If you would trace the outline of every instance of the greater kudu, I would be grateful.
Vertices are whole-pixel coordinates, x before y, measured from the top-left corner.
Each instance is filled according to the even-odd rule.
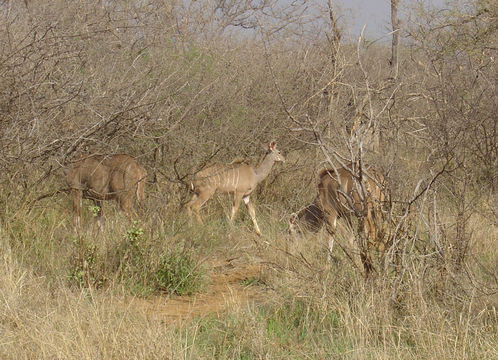
[[[98,224],[102,229],[102,201],[105,200],[115,199],[128,217],[136,216],[135,205],[142,206],[144,198],[145,184],[147,172],[135,159],[128,155],[124,154],[115,154],[113,155],[94,155],[82,156],[72,163],[72,167],[65,171],[66,176],[66,180],[70,187],[72,196],[74,213],[74,223],[76,228],[80,227],[81,210],[83,198],[92,200],[97,207]]]
[[[256,167],[243,163],[227,164],[216,164],[202,170],[196,174],[191,185],[194,194],[191,200],[186,206],[189,216],[193,210],[199,222],[203,223],[199,213],[201,207],[217,190],[224,193],[233,193],[234,197],[230,221],[233,221],[237,213],[241,199],[246,204],[254,226],[255,231],[258,235],[262,235],[256,220],[254,205],[250,201],[250,196],[260,182],[264,180],[269,174],[273,166],[276,161],[285,161],[284,157],[277,148],[275,142],[269,144],[267,153],[260,165]]]
[[[319,174],[318,194],[313,203],[297,213],[290,214],[289,223],[289,229],[291,233],[300,232],[304,229],[317,232],[323,223],[327,224],[327,229],[330,234],[329,243],[329,251],[331,251],[334,243],[334,236],[338,218],[344,217],[352,227],[351,214],[363,222],[363,234],[368,244],[360,249],[360,256],[366,272],[370,272],[372,265],[369,257],[366,251],[368,247],[376,246],[381,250],[383,245],[381,241],[382,233],[379,222],[382,216],[382,204],[385,200],[383,189],[385,182],[384,176],[380,172],[369,166],[364,166],[361,172],[350,165],[336,169],[323,169]]]

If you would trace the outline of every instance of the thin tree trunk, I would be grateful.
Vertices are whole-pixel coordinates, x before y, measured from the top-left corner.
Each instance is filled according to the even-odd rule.
[[[391,15],[392,31],[393,29],[392,36],[392,52],[390,64],[391,68],[391,77],[396,80],[398,76],[398,61],[399,41],[399,37],[400,31],[398,15],[397,13],[399,4],[399,0],[391,0]]]
[[[341,33],[337,25],[333,9],[332,0],[328,0],[329,14],[332,30],[332,35],[334,44],[336,47],[339,43],[341,39]]]

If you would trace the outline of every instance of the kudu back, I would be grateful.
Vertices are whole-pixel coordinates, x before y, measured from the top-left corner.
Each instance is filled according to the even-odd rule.
[[[121,208],[128,217],[138,216],[135,207],[142,207],[145,195],[145,184],[147,173],[145,169],[131,156],[124,154],[115,154],[113,155],[94,155],[82,156],[74,162],[70,168],[66,170],[66,180],[70,187],[72,196],[74,213],[74,224],[78,229],[80,225],[82,198],[93,200],[94,204],[99,208],[97,213],[99,225],[102,227],[102,200],[116,200]]]
[[[195,175],[191,185],[194,194],[191,200],[186,206],[189,216],[193,210],[198,221],[202,224],[202,220],[199,213],[200,209],[205,202],[209,200],[216,191],[233,194],[234,198],[230,221],[233,221],[237,213],[241,200],[243,200],[247,207],[253,223],[255,231],[258,235],[262,235],[256,220],[254,205],[250,201],[250,196],[256,188],[258,184],[268,176],[275,162],[282,162],[286,160],[277,148],[275,141],[268,145],[268,150],[265,157],[258,167],[254,167],[246,163],[216,164],[211,166],[200,171]]]
[[[373,167],[366,165],[362,172],[361,183],[357,177],[357,172],[352,170],[351,166],[334,169],[322,169],[319,174],[318,193],[313,203],[309,205],[299,212],[292,214],[289,219],[289,229],[292,234],[303,230],[318,231],[324,222],[331,236],[329,242],[329,251],[332,247],[338,219],[342,217],[352,226],[351,216],[363,217],[363,231],[369,247],[377,246],[381,251],[383,244],[381,240],[383,233],[381,228],[382,214],[382,204],[385,200],[383,189],[385,182],[384,176]]]

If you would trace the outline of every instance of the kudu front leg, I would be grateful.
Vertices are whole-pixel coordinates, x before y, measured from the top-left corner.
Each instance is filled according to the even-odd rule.
[[[134,196],[132,192],[126,192],[128,193],[124,193],[118,198],[120,208],[124,213],[130,222],[134,221],[133,220],[138,218],[138,214],[135,207],[134,200],[133,196]]]
[[[247,196],[243,198],[244,202],[245,203],[247,207],[253,223],[255,231],[257,235],[261,236],[261,232],[256,219],[255,210],[254,206],[252,202],[250,202],[250,198],[251,197]]]
[[[192,216],[192,208],[198,197],[198,195],[194,193],[190,201],[186,204],[186,208],[187,214],[189,217],[190,219]],[[196,216],[197,218],[197,213]]]
[[[81,226],[81,218],[82,198],[83,194],[82,190],[76,189],[72,189],[71,192],[73,204],[73,224],[74,230],[78,232],[80,230]]]
[[[329,213],[326,220],[327,222],[327,231],[329,236],[328,240],[327,249],[327,259],[329,263],[331,263],[333,259],[332,252],[334,247],[335,241],[335,236],[337,224],[337,220],[338,216],[336,213]]]
[[[241,200],[242,200],[243,196],[242,194],[236,193],[234,195],[233,205],[231,215],[229,219],[231,223],[232,222],[233,223],[236,216],[237,215]]]
[[[99,229],[102,233],[104,232],[104,228],[105,222],[103,216],[103,205],[101,200],[94,200],[94,205],[96,208],[95,217],[96,215],[97,220],[97,224]]]

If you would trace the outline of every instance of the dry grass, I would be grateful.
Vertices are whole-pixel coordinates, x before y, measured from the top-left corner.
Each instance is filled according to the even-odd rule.
[[[206,277],[203,290],[189,297],[172,297],[164,293],[145,300],[129,296],[129,290],[117,281],[99,289],[95,285],[75,286],[62,271],[65,263],[68,231],[60,224],[70,220],[70,214],[62,216],[44,231],[47,253],[38,260],[50,263],[43,265],[28,256],[32,252],[13,247],[17,241],[9,224],[1,227],[1,335],[0,356],[6,359],[60,358],[65,359],[97,358],[246,359],[260,358],[423,359],[492,359],[496,354],[498,340],[497,331],[496,295],[484,295],[475,290],[467,294],[454,293],[450,284],[442,294],[432,291],[422,272],[409,274],[418,278],[406,279],[402,300],[393,303],[390,277],[366,282],[336,247],[335,254],[336,263],[327,264],[324,250],[326,233],[308,237],[299,241],[289,238],[277,222],[263,221],[265,235],[260,239],[251,232],[248,216],[242,216],[233,228],[228,228],[214,215],[208,218],[214,223],[203,228],[188,226],[177,235],[163,238],[171,243],[188,236],[197,237],[204,256],[198,256],[198,261],[203,261]],[[92,240],[100,250],[115,243],[114,235],[127,227],[116,213],[109,215],[108,228],[102,239]],[[483,257],[497,260],[492,238],[476,232],[477,249],[489,249]],[[192,311],[190,317],[174,316],[175,306],[179,315],[186,302]],[[338,241],[346,241],[349,235],[344,230]],[[35,232],[37,225],[24,230],[24,234]],[[66,234],[66,239],[56,239],[58,231]],[[60,246],[51,252],[50,248],[56,240]],[[217,306],[205,306],[208,301],[213,301]],[[28,240],[27,235],[20,235],[25,244]],[[249,266],[259,269],[243,272]]]

